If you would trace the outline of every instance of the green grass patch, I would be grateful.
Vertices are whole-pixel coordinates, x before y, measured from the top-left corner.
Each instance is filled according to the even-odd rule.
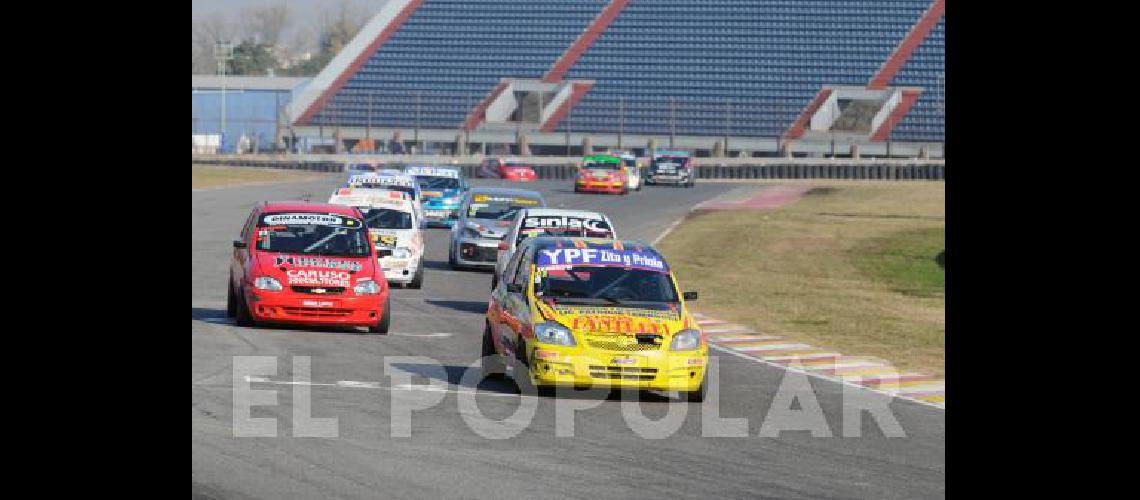
[[[850,252],[852,261],[858,269],[873,279],[886,283],[899,293],[919,297],[934,297],[944,294],[945,286],[944,252],[945,244],[945,234],[942,227],[934,227],[900,231],[869,239]]]

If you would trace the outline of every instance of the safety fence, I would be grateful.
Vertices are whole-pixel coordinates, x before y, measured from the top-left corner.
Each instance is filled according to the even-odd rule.
[[[863,160],[856,162],[825,159],[817,162],[768,162],[763,164],[741,165],[696,165],[697,179],[857,179],[880,180],[944,180],[946,170],[943,162],[876,162],[872,160]],[[344,172],[345,163],[338,161],[314,160],[217,158],[193,158],[192,163],[197,164],[312,171],[317,172]],[[573,179],[578,167],[573,163],[537,164],[532,166],[539,179]],[[470,178],[478,177],[478,163],[460,163],[448,165],[461,169],[464,175]],[[385,163],[397,169],[401,164]]]

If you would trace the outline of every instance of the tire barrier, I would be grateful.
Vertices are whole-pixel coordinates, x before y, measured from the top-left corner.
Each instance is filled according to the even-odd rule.
[[[919,164],[876,164],[865,159],[858,164],[844,163],[828,160],[817,163],[780,163],[761,165],[728,166],[724,165],[701,165],[697,167],[697,179],[736,179],[745,180],[768,179],[856,179],[879,180],[945,180],[945,165],[929,163]],[[192,164],[217,165],[258,168],[270,168],[318,172],[339,173],[344,171],[344,163],[335,161],[265,160],[194,158]],[[574,164],[539,164],[533,166],[538,179],[566,180],[574,178],[578,167]],[[478,164],[456,164],[466,178],[477,178]]]
[[[868,162],[858,164],[829,162],[734,166],[716,165],[697,166],[697,179],[738,179],[742,180],[761,179],[841,179],[874,180],[924,180],[928,181],[945,179],[945,165],[933,164],[876,164]]]

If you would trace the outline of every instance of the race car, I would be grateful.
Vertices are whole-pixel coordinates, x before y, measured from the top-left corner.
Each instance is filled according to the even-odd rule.
[[[449,263],[452,269],[470,267],[493,268],[497,258],[499,243],[511,226],[517,212],[524,208],[546,207],[544,198],[537,192],[517,189],[477,187],[471,190],[461,206],[459,218],[451,229],[449,249]]]
[[[611,151],[611,155],[619,157],[626,172],[628,181],[629,189],[636,191],[640,191],[644,183],[642,181],[642,166],[635,155],[630,152],[620,151]]]
[[[373,333],[388,333],[391,320],[389,288],[377,263],[376,252],[364,223],[363,214],[356,208],[337,205],[296,202],[266,202],[254,208],[241,231],[239,239],[234,241],[227,290],[227,316],[234,317],[240,326],[250,326],[262,323],[283,323],[366,327]]]
[[[709,348],[686,303],[697,298],[696,292],[679,293],[680,287],[663,256],[649,245],[638,241],[553,237],[535,237],[524,240],[506,266],[503,276],[490,295],[482,346],[482,373],[497,378],[509,373],[523,391],[550,394],[552,386],[588,388],[593,387],[677,391],[688,401],[701,402],[706,394],[705,372]]]
[[[693,187],[696,175],[692,157],[688,151],[678,150],[658,150],[653,155],[645,181],[649,185],[666,184],[680,185],[686,187]]]
[[[495,270],[492,276],[491,288],[495,287],[507,262],[513,254],[518,244],[527,238],[539,236],[570,236],[613,239],[617,237],[612,222],[606,215],[598,212],[548,208],[524,208],[519,211],[510,230],[500,243]]]
[[[373,174],[358,175],[350,178],[345,188],[363,188],[384,189],[408,193],[411,197],[416,212],[417,220],[424,225],[424,215],[421,201],[422,193],[419,185],[414,178],[399,171],[389,171],[385,169]]]
[[[496,178],[506,180],[527,182],[536,180],[537,176],[532,167],[523,162],[513,159],[491,158],[482,161],[478,172],[478,177],[489,178]]]
[[[406,168],[405,173],[415,178],[420,187],[423,198],[421,202],[424,212],[425,223],[429,227],[451,227],[458,217],[458,211],[464,195],[469,188],[459,169],[451,167],[411,166]]]
[[[383,168],[383,164],[379,162],[357,162],[355,163],[350,163],[345,166],[344,172],[347,174],[346,181],[354,176],[372,174]]]
[[[628,177],[619,157],[608,155],[585,156],[581,162],[575,180],[575,192],[594,192],[609,193],[625,195],[629,190]]]
[[[328,199],[330,204],[352,206],[360,210],[374,244],[381,269],[389,283],[417,289],[421,288],[424,275],[424,237],[410,196],[404,192],[378,189],[356,188],[342,188]]]

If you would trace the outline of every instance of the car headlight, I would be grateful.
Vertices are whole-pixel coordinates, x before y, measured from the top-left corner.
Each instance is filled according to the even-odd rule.
[[[411,250],[405,247],[398,247],[393,249],[391,256],[396,259],[407,259],[411,257]]]
[[[576,344],[574,337],[570,330],[559,324],[546,322],[535,325],[534,330],[535,336],[537,341],[542,343],[569,346],[575,346]]]
[[[699,348],[701,339],[701,334],[698,330],[690,329],[686,329],[676,333],[673,337],[670,348],[673,351],[684,351],[695,350]]]
[[[276,278],[265,276],[255,278],[254,283],[255,288],[262,290],[275,291],[281,291],[283,288],[280,282]]]
[[[358,281],[353,290],[356,295],[377,295],[381,290],[377,282],[369,278],[363,278]]]

